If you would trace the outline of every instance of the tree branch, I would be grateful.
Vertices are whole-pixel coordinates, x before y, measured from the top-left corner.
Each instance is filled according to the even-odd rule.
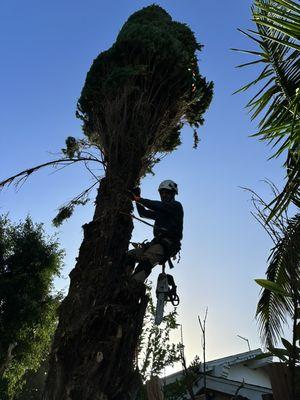
[[[5,371],[9,365],[12,359],[13,359],[13,355],[12,353],[14,349],[17,345],[17,343],[16,342],[9,344],[6,357],[4,361],[0,366],[0,377],[2,377]]]
[[[44,163],[28,169],[22,171],[17,174],[10,177],[0,182],[0,189],[7,185],[9,186],[12,183],[16,180],[15,185],[18,186],[20,182],[24,179],[26,180],[32,173],[37,171],[45,167],[52,166],[54,167],[58,165],[63,165],[67,166],[75,163],[84,161],[85,162],[92,161],[97,162],[102,164],[102,163],[99,159],[92,157],[80,157],[76,158],[64,158],[51,161]]]

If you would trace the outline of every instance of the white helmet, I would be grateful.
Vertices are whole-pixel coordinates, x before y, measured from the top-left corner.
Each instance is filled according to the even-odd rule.
[[[169,190],[175,192],[173,193],[178,194],[178,187],[176,183],[174,181],[170,180],[165,180],[160,183],[158,190],[159,191],[163,189]]]

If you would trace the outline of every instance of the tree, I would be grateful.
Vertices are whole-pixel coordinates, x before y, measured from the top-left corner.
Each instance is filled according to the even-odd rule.
[[[180,132],[185,122],[195,129],[204,123],[203,115],[211,101],[214,86],[199,74],[196,53],[202,49],[187,25],[172,21],[170,15],[159,6],[152,5],[133,14],[123,26],[113,46],[95,59],[86,79],[78,104],[77,116],[82,120],[85,139],[79,140],[69,137],[63,158],[24,171],[2,182],[2,186],[20,178],[27,178],[31,173],[44,166],[80,162],[98,162],[103,166],[105,175],[100,184],[95,202],[95,213],[92,221],[84,226],[84,236],[75,268],[70,273],[71,281],[69,291],[60,308],[59,324],[55,335],[44,397],[45,400],[88,399],[117,400],[129,398],[135,384],[134,362],[136,349],[147,304],[144,285],[133,282],[130,278],[124,264],[133,227],[132,220],[127,216],[133,209],[128,193],[163,155],[175,149],[180,143]],[[74,207],[82,199],[80,194],[75,200],[62,208],[55,222],[60,222],[71,214]],[[194,132],[196,145],[198,135]],[[98,176],[94,175],[98,183]]]
[[[58,275],[62,264],[63,253],[60,249],[56,240],[46,237],[41,224],[34,224],[28,216],[24,223],[12,224],[7,217],[0,217],[0,224],[0,361],[0,388],[2,400],[13,398],[20,389],[24,383],[25,372],[37,370],[41,362],[48,352],[57,322],[57,309],[61,296],[51,293],[53,278]]]
[[[212,86],[199,74],[195,52],[202,49],[187,26],[176,22],[161,8],[153,5],[134,13],[123,26],[114,45],[96,58],[88,74],[78,105],[77,116],[83,120],[83,130],[89,143],[99,151],[105,170],[105,176],[101,181],[95,204],[95,213],[92,221],[84,226],[84,237],[75,268],[70,274],[71,280],[69,292],[60,309],[60,319],[54,341],[48,377],[44,395],[44,400],[82,399],[122,399],[129,398],[134,386],[134,358],[147,303],[144,285],[133,282],[124,268],[124,261],[133,227],[132,220],[123,214],[130,214],[133,207],[127,193],[155,162],[157,153],[172,151],[180,142],[179,133],[185,121],[196,128],[203,123],[203,114],[212,99]]]
[[[256,317],[259,323],[261,338],[269,353],[279,358],[288,364],[290,372],[292,399],[296,399],[296,382],[300,380],[297,376],[297,369],[300,365],[300,323],[299,319],[300,301],[300,252],[299,248],[300,232],[300,214],[298,213],[291,219],[286,212],[274,220],[269,220],[267,204],[257,195],[252,190],[253,196],[253,200],[256,210],[256,217],[263,226],[275,243],[268,260],[269,264],[266,273],[266,279],[257,279],[256,281],[263,289],[257,306]],[[283,329],[291,320],[292,324],[292,343],[282,337]],[[284,348],[276,348],[275,346],[281,338]],[[278,195],[278,191],[275,186],[269,183],[273,189],[274,195]]]
[[[300,287],[300,254],[299,250],[300,230],[300,216],[298,213],[296,216],[287,220],[282,236],[278,238],[271,252],[269,259],[269,264],[266,273],[267,281],[262,280],[258,280],[258,283],[265,288],[261,294],[257,309],[257,315],[260,325],[261,335],[265,344],[271,346],[275,344],[280,338],[283,332],[282,328],[287,321],[287,317],[291,317],[295,325],[297,317],[300,298],[299,285]],[[296,324],[293,329],[296,331]]]
[[[259,46],[259,51],[243,51],[258,58],[239,67],[262,64],[263,68],[257,78],[238,91],[245,91],[254,85],[259,87],[258,92],[247,104],[252,114],[252,119],[260,117],[259,130],[254,136],[258,136],[273,146],[276,150],[272,157],[277,157],[282,154],[286,154],[286,160],[285,164],[287,181],[282,192],[274,191],[275,196],[270,204],[266,204],[260,197],[255,196],[264,207],[264,211],[258,209],[258,217],[274,241],[275,245],[271,252],[267,274],[267,280],[256,280],[264,289],[258,304],[257,313],[263,341],[273,352],[289,354],[288,359],[291,373],[293,398],[295,398],[296,367],[298,351],[296,343],[299,338],[299,327],[298,318],[300,294],[299,285],[299,227],[300,221],[298,212],[293,218],[281,217],[292,203],[299,209],[300,203],[300,92],[300,71],[299,67],[300,59],[300,5],[293,0],[255,0],[252,10],[253,20],[256,24],[257,31],[242,32]],[[282,349],[278,352],[273,346],[280,336],[287,317],[291,317],[293,322],[293,343],[291,344],[284,338],[282,342],[286,349]]]
[[[253,20],[256,25],[256,30],[240,31],[252,40],[260,48],[254,51],[246,50],[241,51],[256,57],[255,60],[239,66],[240,67],[261,64],[263,68],[259,75],[253,81],[241,88],[238,92],[246,90],[253,86],[258,87],[258,92],[247,104],[253,119],[260,117],[259,130],[255,135],[272,145],[276,150],[272,157],[277,157],[282,154],[287,154],[285,165],[287,173],[287,181],[283,189],[270,204],[272,208],[269,218],[281,213],[292,203],[300,204],[300,101],[300,71],[299,67],[300,59],[300,6],[297,2],[290,0],[255,0],[252,10]]]
[[[295,217],[287,219],[283,226],[282,235],[278,237],[269,259],[269,265],[266,274],[268,279],[264,280],[255,280],[264,288],[258,303],[256,315],[259,321],[261,330],[262,337],[268,345],[268,348],[273,355],[277,356],[288,364],[290,370],[292,399],[296,399],[296,383],[299,379],[296,374],[296,368],[300,366],[300,323],[299,319],[300,303],[300,253],[299,249],[300,233],[300,214],[298,213]],[[289,317],[292,322],[292,343],[281,336],[284,324],[285,326]],[[274,343],[280,338],[285,349],[278,349],[274,347]]]

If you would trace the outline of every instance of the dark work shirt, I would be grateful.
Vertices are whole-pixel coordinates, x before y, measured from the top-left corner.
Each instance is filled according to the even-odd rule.
[[[176,242],[180,242],[182,238],[183,224],[183,214],[184,216],[183,208],[180,202],[173,200],[169,202],[155,201],[141,198],[139,202],[136,203],[138,212],[141,217],[152,219],[155,221],[153,233],[155,238],[160,236],[169,238]]]

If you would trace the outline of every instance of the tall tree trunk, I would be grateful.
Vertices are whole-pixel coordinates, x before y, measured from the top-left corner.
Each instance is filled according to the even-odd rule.
[[[128,170],[120,167],[119,171],[108,171],[106,177],[102,179],[98,192],[94,217],[91,222],[83,226],[84,236],[76,266],[70,274],[71,281],[69,292],[61,305],[59,323],[54,342],[50,362],[50,367],[43,398],[45,400],[118,400],[132,398],[130,394],[135,381],[134,361],[136,347],[141,330],[148,298],[145,294],[145,286],[130,279],[124,268],[124,257],[127,251],[133,227],[132,220],[119,212],[131,213],[132,205],[127,195],[129,185],[137,181],[140,168],[135,169],[132,176],[128,176]],[[118,175],[118,180],[112,178]]]

